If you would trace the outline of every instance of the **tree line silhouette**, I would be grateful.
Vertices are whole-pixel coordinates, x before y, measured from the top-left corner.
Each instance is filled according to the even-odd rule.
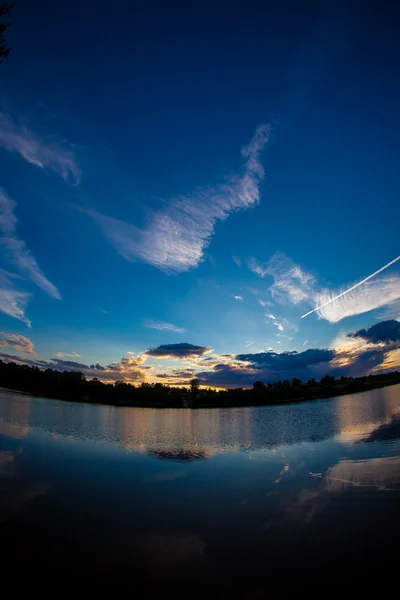
[[[58,399],[116,405],[150,407],[189,407],[194,408],[263,405],[273,405],[328,397],[357,392],[400,383],[400,375],[398,371],[356,378],[350,377],[343,377],[336,379],[328,374],[317,383],[314,378],[304,383],[297,378],[265,384],[261,381],[256,381],[251,389],[240,388],[223,390],[201,389],[198,379],[192,379],[187,388],[169,386],[161,383],[143,383],[137,386],[121,381],[113,383],[105,383],[95,378],[88,381],[80,371],[60,371],[49,369],[43,370],[35,366],[21,365],[11,362],[0,361],[0,386],[12,390]]]

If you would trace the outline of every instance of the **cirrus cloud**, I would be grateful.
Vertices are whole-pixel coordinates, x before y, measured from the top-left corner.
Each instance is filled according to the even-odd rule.
[[[272,256],[266,264],[262,264],[254,259],[251,259],[248,264],[250,270],[262,278],[267,275],[273,278],[273,283],[270,287],[270,291],[273,298],[280,303],[284,304],[289,301],[295,304],[307,300],[311,296],[315,281],[314,277],[305,271],[282,252],[278,252]]]
[[[248,146],[244,147],[241,152],[245,162],[240,173],[228,177],[224,183],[196,191],[191,194],[173,199],[167,205],[165,209],[153,212],[142,229],[131,224],[100,213],[94,210],[80,209],[93,219],[100,227],[107,239],[126,260],[131,261],[138,259],[150,264],[169,274],[184,272],[195,267],[200,263],[209,244],[217,222],[226,220],[231,212],[252,207],[260,201],[260,185],[265,173],[260,160],[260,155],[268,140],[270,131],[268,125],[261,125],[256,131]]]
[[[67,181],[71,181],[75,185],[80,183],[81,173],[76,161],[74,154],[66,145],[62,145],[49,138],[41,138],[33,131],[24,125],[16,122],[8,115],[0,112],[0,146],[6,151],[18,154],[29,163],[41,169],[51,169]]]
[[[30,294],[15,287],[15,282],[22,279],[16,275],[7,272],[7,271],[0,269],[0,312],[19,320],[26,324],[29,327],[31,327],[31,323],[25,314],[27,305],[30,298]]]
[[[8,262],[18,269],[20,273],[27,277],[36,285],[52,297],[57,299],[61,299],[60,293],[56,286],[47,279],[38,264],[35,258],[26,246],[24,241],[19,239],[16,235],[16,231],[17,219],[14,212],[17,204],[10,198],[4,190],[0,188],[0,246],[3,250],[6,258]]]
[[[397,271],[391,275],[381,275],[382,272],[396,264],[400,259],[400,255],[362,280],[352,285],[336,289],[322,288],[313,276],[282,253],[275,253],[268,262],[264,264],[252,259],[248,262],[249,269],[263,279],[267,275],[272,277],[274,281],[269,290],[275,301],[280,304],[300,304],[312,306],[311,310],[301,315],[302,319],[315,312],[320,319],[324,319],[332,323],[336,323],[347,317],[365,313],[386,306],[396,306],[400,296],[400,275]]]
[[[179,333],[183,333],[187,330],[186,329],[178,326],[171,323],[159,321],[147,320],[144,325],[147,328],[155,329],[156,330],[172,332]]]
[[[393,276],[389,277],[382,277],[378,279],[366,282],[360,287],[342,296],[338,297],[338,290],[326,290],[316,294],[314,300],[317,307],[317,313],[319,317],[327,320],[332,323],[338,322],[344,318],[372,311],[397,301],[400,296],[400,276]]]

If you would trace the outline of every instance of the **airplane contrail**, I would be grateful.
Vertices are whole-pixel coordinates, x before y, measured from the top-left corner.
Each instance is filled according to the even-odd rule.
[[[256,341],[252,341],[250,342],[246,344],[245,343],[245,347],[248,347],[254,344],[255,342]]]
[[[313,313],[317,311],[338,299],[363,284],[389,267],[395,263],[400,259],[400,255],[373,273],[358,283],[321,305],[313,309],[301,316],[302,319]]]

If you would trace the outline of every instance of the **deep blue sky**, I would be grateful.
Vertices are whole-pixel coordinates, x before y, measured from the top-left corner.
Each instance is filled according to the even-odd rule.
[[[301,316],[367,277],[399,255],[399,158],[400,152],[399,11],[393,2],[319,2],[177,3],[77,1],[63,2],[19,0],[13,11],[8,37],[13,52],[0,66],[0,145],[2,201],[0,325],[5,353],[66,367],[61,360],[114,367],[84,370],[87,375],[156,381],[161,372],[180,382],[198,372],[202,381],[217,385],[249,385],[256,374],[265,379],[299,375],[304,377],[340,371],[358,373],[397,363],[396,339],[388,339],[386,346],[372,347],[366,338],[349,338],[345,335],[400,316],[399,261],[354,290],[301,320]],[[307,355],[300,368],[290,362],[285,370],[275,353],[333,348],[334,355]],[[234,357],[252,352],[245,362]],[[169,347],[144,355],[148,348]],[[240,154],[250,144],[250,157]]]

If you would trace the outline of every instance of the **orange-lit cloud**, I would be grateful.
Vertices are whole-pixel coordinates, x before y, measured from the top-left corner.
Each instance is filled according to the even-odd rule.
[[[385,353],[383,361],[373,369],[373,372],[384,370],[396,370],[400,368],[400,348],[398,348]]]
[[[274,382],[295,377],[305,381],[313,378],[318,380],[327,374],[337,377],[366,375],[390,369],[397,369],[400,365],[400,322],[389,320],[355,332],[339,334],[329,349],[311,348],[300,351],[275,352],[271,349],[239,354],[213,352],[212,348],[186,343],[161,345],[138,353],[129,352],[119,360],[102,365],[98,362],[90,364],[65,359],[66,353],[59,352],[57,356],[46,361],[36,357],[31,340],[15,334],[3,334],[0,345],[11,346],[18,351],[31,354],[33,358],[25,358],[11,353],[0,352],[0,358],[6,361],[14,361],[46,369],[80,371],[88,379],[96,378],[104,382],[112,383],[118,380],[136,384],[147,383],[162,383],[177,387],[187,386],[192,378],[197,378],[202,386],[217,388],[251,387],[255,381]],[[70,352],[72,359],[79,354]]]

